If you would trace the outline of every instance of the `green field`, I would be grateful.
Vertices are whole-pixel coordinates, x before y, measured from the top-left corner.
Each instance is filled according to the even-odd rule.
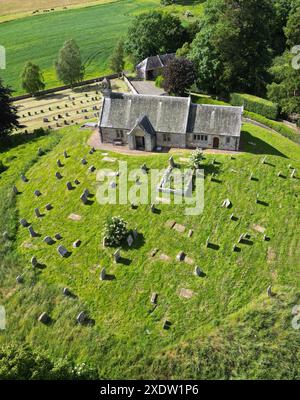
[[[118,164],[104,161],[101,151],[89,156],[86,142],[90,133],[73,127],[3,150],[0,158],[8,169],[0,174],[1,218],[3,228],[9,231],[12,240],[1,244],[1,303],[5,305],[8,319],[6,331],[1,332],[0,342],[22,341],[47,352],[54,358],[66,357],[77,362],[86,362],[97,368],[100,377],[109,378],[290,378],[299,378],[299,332],[291,328],[291,307],[300,302],[299,271],[299,178],[292,179],[290,165],[300,171],[300,147],[284,137],[245,123],[242,136],[243,153],[231,157],[225,154],[205,154],[205,207],[202,215],[190,217],[184,215],[184,205],[158,204],[159,213],[153,214],[145,204],[132,211],[129,205],[100,205],[93,196],[92,205],[82,205],[78,197],[86,186],[95,195],[99,182],[79,161],[84,157],[99,170],[105,168],[117,169]],[[123,264],[113,264],[112,249],[102,247],[102,232],[105,220],[108,215],[121,215],[128,223],[129,228],[137,228],[140,235],[133,248],[122,248]],[[148,167],[161,169],[167,166],[169,155],[131,156],[110,153],[109,155],[128,162],[129,168],[139,168],[144,161]],[[48,247],[42,240],[46,235],[54,236],[58,231],[64,237],[61,241],[73,254],[64,260],[56,253],[57,244]],[[27,229],[18,226],[18,218],[28,218],[41,237],[30,239]],[[84,309],[95,321],[95,326],[79,326],[74,319]],[[179,233],[164,226],[167,220],[174,220],[187,227],[186,233]],[[42,209],[49,201],[54,207],[38,220],[33,211],[36,206]],[[250,234],[249,242],[238,245],[241,251],[233,252],[232,247],[242,233]],[[36,318],[46,310],[54,321],[48,326],[41,325]],[[61,169],[64,178],[58,182],[54,176],[58,157],[66,164]],[[29,260],[35,254],[45,267],[33,272]],[[66,191],[66,181],[77,178],[81,183],[74,191]],[[102,266],[116,279],[108,281],[99,281]],[[189,263],[174,261],[180,249],[193,261]],[[78,298],[67,298],[62,295],[62,288],[68,286]],[[205,277],[197,278],[192,274],[197,263],[205,273]],[[266,289],[271,283],[278,296],[268,299]],[[151,292],[158,292],[158,305],[154,308],[150,303]],[[233,206],[230,211],[221,207],[224,198],[230,198]],[[271,241],[265,241],[255,225],[264,228]],[[24,272],[24,284],[17,285],[14,277]],[[180,296],[181,288],[192,291],[190,299]],[[47,150],[47,154],[39,158],[35,155],[39,146]],[[14,182],[21,193],[14,198],[10,194]],[[163,319],[168,319],[172,324],[169,330],[162,330]],[[67,217],[73,212],[83,218],[75,222]],[[72,243],[79,238],[83,244],[77,249],[72,249]],[[30,181],[25,184],[18,178],[22,171]],[[206,248],[205,243],[208,235],[215,248]],[[150,257],[150,251],[159,247],[158,256]],[[37,199],[32,192],[38,188],[43,195]],[[71,157],[64,160],[62,155],[65,148]],[[187,237],[187,229],[195,230],[192,238]],[[255,204],[257,193],[264,204]],[[160,260],[160,254],[168,255],[170,260]],[[231,212],[237,217],[236,222],[229,219]],[[174,154],[175,161],[179,163],[180,153]],[[256,180],[248,180],[252,171]],[[267,155],[267,164],[260,162]],[[210,180],[213,171],[217,180]],[[280,170],[285,177],[277,177]]]
[[[37,63],[42,68],[47,88],[57,86],[62,83],[57,81],[54,68],[54,61],[65,40],[74,38],[81,48],[83,59],[86,63],[86,79],[109,73],[108,62],[111,52],[117,41],[124,38],[132,18],[137,14],[159,6],[159,0],[121,0],[116,2],[100,5],[55,12],[48,14],[29,17],[0,24],[0,44],[6,48],[7,54],[7,69],[0,72],[0,76],[19,93],[22,93],[19,78],[24,65],[28,60]],[[173,12],[181,16],[183,9],[194,8],[190,1],[186,7],[171,8]],[[195,6],[198,13],[202,10],[202,4]]]

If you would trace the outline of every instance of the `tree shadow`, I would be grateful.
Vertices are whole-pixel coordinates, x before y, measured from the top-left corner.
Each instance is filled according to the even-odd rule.
[[[269,203],[258,199],[257,198],[256,203],[263,206],[267,206],[265,207],[269,206]]]
[[[243,129],[241,133],[240,146],[240,150],[246,152],[254,154],[264,154],[273,155],[285,158],[289,158],[287,156],[266,142],[261,139],[251,135],[248,131],[244,130]],[[250,143],[254,143],[256,145],[251,145]]]
[[[116,280],[116,276],[112,274],[106,274],[104,280],[111,281]]]
[[[33,133],[18,133],[7,136],[5,136],[1,138],[0,149],[0,153],[2,153],[14,148],[20,145],[25,144],[36,141],[40,138],[46,136],[50,133],[50,130],[38,130],[37,132]]]

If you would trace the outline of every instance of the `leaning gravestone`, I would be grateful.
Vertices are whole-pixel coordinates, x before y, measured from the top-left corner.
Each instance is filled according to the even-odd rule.
[[[157,300],[158,294],[154,292],[155,293],[152,293],[150,301],[152,305],[153,303],[153,305],[157,303]]]
[[[57,166],[60,168],[64,166],[62,164],[59,158],[57,161]]]
[[[106,279],[106,270],[104,267],[101,271],[100,276],[100,280],[102,280],[102,281]]]
[[[73,189],[72,183],[71,182],[67,182],[66,185],[66,186],[69,191]]]
[[[69,253],[68,251],[64,246],[60,245],[59,247],[58,245],[57,251],[62,257],[66,257]]]
[[[61,176],[60,172],[56,172],[55,175],[57,179],[62,179],[62,174]]]
[[[200,277],[202,274],[202,272],[199,266],[196,266],[194,271],[194,275]]]
[[[64,158],[68,158],[68,155],[66,150],[64,150],[64,154],[63,152]]]

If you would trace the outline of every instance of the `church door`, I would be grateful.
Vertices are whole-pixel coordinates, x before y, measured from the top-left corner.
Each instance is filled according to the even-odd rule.
[[[140,136],[136,136],[136,149],[141,150],[145,150],[145,138]]]
[[[219,148],[219,138],[218,137],[214,137],[213,140],[213,148]]]

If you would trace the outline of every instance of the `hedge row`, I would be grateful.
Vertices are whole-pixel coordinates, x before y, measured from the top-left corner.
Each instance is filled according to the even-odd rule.
[[[284,136],[288,138],[296,143],[300,144],[300,134],[298,134],[292,129],[284,125],[283,123],[279,122],[273,121],[262,116],[251,112],[244,111],[243,116],[246,118],[248,118],[258,122],[274,130]]]
[[[232,93],[230,96],[230,103],[234,106],[244,106],[245,110],[258,114],[262,115],[270,119],[276,120],[279,111],[278,109],[278,105],[267,100],[254,96],[246,94],[236,93]]]

